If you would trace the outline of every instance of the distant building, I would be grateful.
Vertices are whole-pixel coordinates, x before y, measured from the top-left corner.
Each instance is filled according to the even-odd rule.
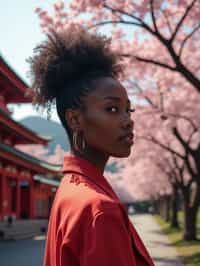
[[[28,128],[23,126],[19,123],[12,119],[10,112],[7,107],[7,104],[14,103],[31,103],[31,90],[15,71],[0,54],[0,221],[8,219],[8,217],[13,217],[17,219],[29,219],[48,218],[52,202],[59,183],[55,178],[61,176],[61,165],[55,165],[38,159],[16,149],[15,144],[38,144],[47,145],[51,138],[39,135]]]

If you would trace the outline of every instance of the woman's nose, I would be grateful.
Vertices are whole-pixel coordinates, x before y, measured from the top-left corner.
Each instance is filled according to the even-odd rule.
[[[130,115],[125,115],[127,116],[124,116],[122,120],[122,124],[123,128],[128,129],[129,129],[133,130],[134,126],[134,122]]]

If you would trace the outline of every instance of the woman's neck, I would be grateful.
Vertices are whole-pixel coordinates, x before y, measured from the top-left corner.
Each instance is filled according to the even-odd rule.
[[[91,152],[80,153],[74,150],[71,150],[71,154],[81,158],[88,161],[93,164],[93,165],[97,167],[101,173],[103,175],[106,164],[109,158],[109,156],[104,155],[95,153],[90,151]]]

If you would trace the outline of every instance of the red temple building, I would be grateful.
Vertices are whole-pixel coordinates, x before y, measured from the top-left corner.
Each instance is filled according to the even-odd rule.
[[[38,144],[47,145],[51,138],[47,137],[41,136],[28,128],[15,121],[12,117],[7,105],[13,103],[31,103],[31,96],[26,96],[28,91],[31,91],[26,84],[0,54],[0,221],[5,221],[8,217],[12,217],[17,220],[24,219],[46,219],[48,218],[52,202],[57,188],[59,184],[55,177],[59,177],[61,174],[61,165],[54,165],[31,156],[15,148],[15,145],[20,144]]]

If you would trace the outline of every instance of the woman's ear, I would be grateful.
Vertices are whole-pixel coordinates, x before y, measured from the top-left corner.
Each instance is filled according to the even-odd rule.
[[[80,131],[82,128],[82,115],[79,109],[67,109],[65,112],[65,117],[67,124],[72,131]]]

